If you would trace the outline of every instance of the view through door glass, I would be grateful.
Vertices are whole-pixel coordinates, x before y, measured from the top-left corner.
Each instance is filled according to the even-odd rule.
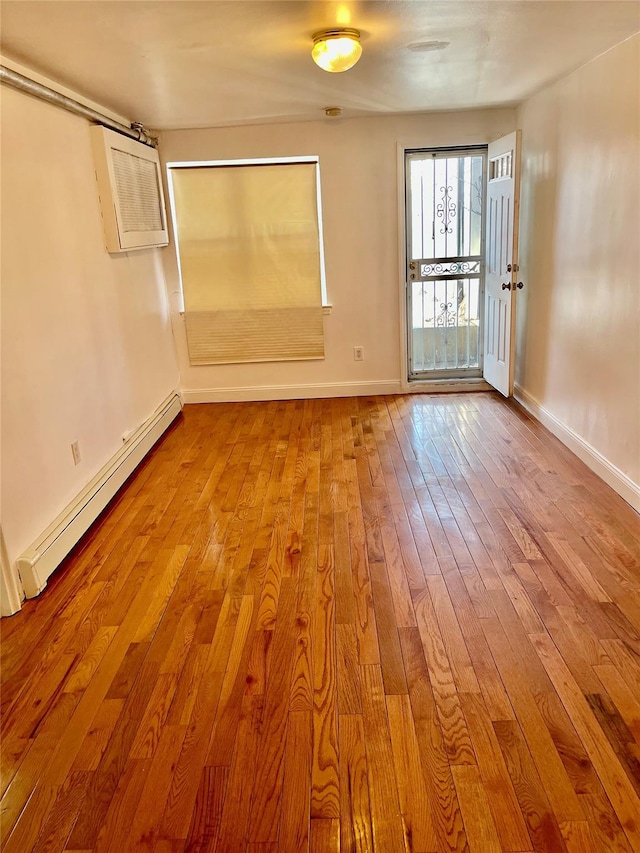
[[[409,379],[479,377],[482,373],[482,334],[484,215],[484,198],[486,149],[422,150],[406,152],[407,271]]]

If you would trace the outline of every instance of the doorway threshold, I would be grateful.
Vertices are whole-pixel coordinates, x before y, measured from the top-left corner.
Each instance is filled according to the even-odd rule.
[[[440,378],[442,379],[422,380],[408,380],[405,387],[406,393],[461,393],[479,391],[491,391],[496,390],[482,378],[461,378],[457,379],[449,378]]]

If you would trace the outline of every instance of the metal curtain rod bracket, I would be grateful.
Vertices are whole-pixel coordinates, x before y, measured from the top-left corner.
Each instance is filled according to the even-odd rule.
[[[24,92],[89,120],[97,123],[151,147],[157,147],[157,138],[151,136],[140,122],[134,122],[129,126],[120,123],[83,104],[4,66],[0,64],[0,81],[20,91]]]

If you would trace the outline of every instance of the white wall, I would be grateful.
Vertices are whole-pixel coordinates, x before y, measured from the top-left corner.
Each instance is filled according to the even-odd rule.
[[[9,560],[13,563],[122,446],[122,434],[139,426],[179,383],[159,249],[110,256],[104,245],[87,121],[3,86],[2,91],[2,419],[2,525]],[[70,446],[77,439],[83,460],[75,468]]]
[[[640,124],[639,57],[640,37],[636,36],[529,99],[518,111],[518,125],[523,131],[523,146],[520,275],[526,286],[518,295],[516,384],[524,401],[603,476],[618,479],[626,498],[639,507],[640,483]]]
[[[177,271],[173,246],[163,250],[183,387],[187,400],[260,399],[275,397],[388,392],[398,391],[401,383],[398,213],[398,143],[419,147],[485,143],[515,129],[515,112],[509,109],[376,118],[326,119],[322,121],[165,132],[161,137],[160,153],[164,161],[176,161],[318,155],[320,162],[328,299],[333,306],[331,314],[325,317],[325,359],[317,362],[298,362],[190,367],[188,359],[183,323],[179,310]],[[353,362],[353,346],[364,346],[364,362]]]

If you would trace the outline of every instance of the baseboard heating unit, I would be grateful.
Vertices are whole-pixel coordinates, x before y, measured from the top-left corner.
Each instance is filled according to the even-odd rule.
[[[17,559],[17,566],[27,598],[35,597],[45,588],[48,578],[91,525],[182,410],[182,402],[178,393],[172,393],[151,417],[128,437],[123,447],[101,470],[72,503],[68,505],[36,541]]]

